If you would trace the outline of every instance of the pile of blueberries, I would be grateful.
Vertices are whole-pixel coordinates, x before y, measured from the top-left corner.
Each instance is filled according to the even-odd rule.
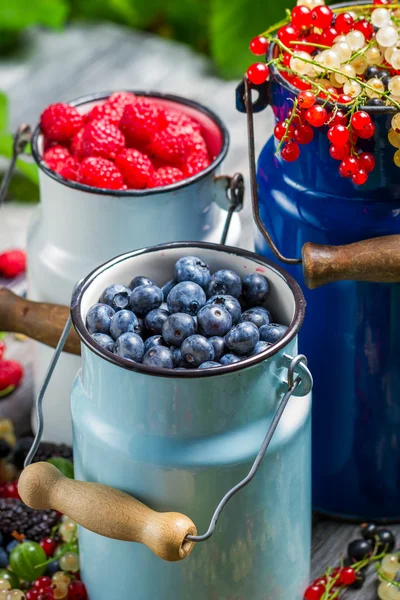
[[[265,307],[270,291],[268,280],[258,273],[251,273],[241,278],[234,271],[226,269],[219,270],[212,275],[208,266],[199,258],[192,256],[184,256],[175,263],[175,278],[158,287],[154,282],[143,276],[136,276],[128,287],[118,284],[108,286],[101,295],[99,302],[89,309],[86,322],[87,328],[92,337],[101,347],[122,357],[146,365],[171,369],[204,369],[232,364],[264,351],[280,339],[288,329],[282,324],[271,323],[271,314]]]

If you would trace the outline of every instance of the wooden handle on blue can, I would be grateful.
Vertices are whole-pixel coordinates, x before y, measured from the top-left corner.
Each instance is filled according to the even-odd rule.
[[[188,517],[180,513],[170,512],[160,513],[151,509],[135,498],[121,491],[104,485],[69,479],[62,475],[59,470],[50,463],[38,462],[26,467],[21,474],[18,485],[18,491],[24,503],[35,509],[52,509],[61,512],[83,527],[105,537],[144,544],[157,556],[167,561],[178,561],[187,557],[192,551],[194,543],[186,539],[186,535],[197,535],[196,527]]]
[[[400,282],[400,235],[390,235],[366,240],[342,246],[319,245],[312,243],[307,243],[303,246],[302,255],[304,279],[308,288],[313,289],[334,281],[347,280],[370,282],[387,282],[391,283]]]

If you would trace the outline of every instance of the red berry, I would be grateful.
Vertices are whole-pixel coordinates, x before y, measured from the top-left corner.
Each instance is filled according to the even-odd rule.
[[[73,138],[70,144],[70,146],[71,154],[77,158],[78,160],[82,160],[83,156],[83,150],[82,145],[83,139],[84,129],[81,129]]]
[[[339,172],[342,177],[349,178],[356,173],[359,168],[359,164],[357,159],[356,158],[352,156],[347,156],[341,163],[339,167]]]
[[[43,155],[43,159],[50,168],[51,169],[57,172],[63,167],[66,161],[71,155],[68,149],[64,146],[58,145],[54,145],[49,148],[45,151]]]
[[[301,125],[295,129],[294,134],[294,140],[299,144],[306,144],[310,143],[313,139],[314,137],[314,133],[312,128],[307,124],[303,124],[305,125]]]
[[[77,159],[71,156],[67,159],[65,163],[60,170],[59,174],[66,179],[72,180],[77,182],[79,178],[79,171],[80,165]]]
[[[321,585],[315,585],[313,584],[307,588],[304,594],[304,600],[320,600],[322,597],[325,591],[325,587]]]
[[[250,49],[253,54],[258,56],[265,55],[268,49],[269,43],[267,39],[265,37],[261,36],[256,36],[258,37],[253,38],[250,43]]]
[[[48,587],[39,591],[39,593],[37,597],[37,600],[54,600],[54,592],[52,587]]]
[[[364,170],[368,173],[372,172],[374,170],[376,163],[376,161],[373,155],[369,153],[363,152],[365,153],[361,153],[358,157],[360,168]]]
[[[52,585],[52,581],[50,577],[46,576],[41,576],[36,580],[34,581],[33,586],[38,589],[40,590],[44,588],[50,587]]]
[[[123,135],[116,125],[114,125],[108,121],[104,120],[90,123],[85,127],[82,140],[82,145],[83,155],[86,157],[90,156],[93,157],[97,156],[110,159],[114,159],[117,154],[125,147],[125,139]]]
[[[298,40],[299,36],[299,30],[292,25],[286,25],[279,29],[277,33],[277,37],[282,43],[284,45],[290,49],[292,45],[291,42]]]
[[[327,581],[327,577],[325,576],[323,576],[318,578],[312,583],[315,585],[321,585],[326,586]]]
[[[189,132],[184,128],[173,125],[169,125],[166,129],[156,134],[151,142],[148,146],[148,152],[151,157],[155,157],[167,163],[177,166],[181,166],[189,156],[195,152],[207,153],[207,148],[203,137],[199,134]]]
[[[353,100],[351,96],[344,94],[340,94],[337,100],[339,104],[347,104],[351,102]]]
[[[334,125],[328,129],[328,138],[330,142],[336,146],[344,146],[348,142],[350,137],[348,129],[343,125]]]
[[[329,27],[332,23],[333,17],[333,13],[331,9],[324,5],[316,6],[312,11],[312,24],[316,27],[323,30]]]
[[[288,137],[292,137],[293,132],[293,128],[291,125],[288,132],[287,131],[287,125],[285,121],[282,121],[278,122],[274,129],[274,134],[275,138],[280,142],[287,133]]]
[[[283,58],[283,62],[284,66],[289,67],[290,67],[290,64],[292,56],[288,53],[284,53]]]
[[[22,273],[26,271],[26,254],[22,250],[16,249],[12,249],[4,252],[0,254],[0,273],[4,276],[8,278],[12,278],[16,277]]]
[[[360,168],[357,172],[352,175],[352,179],[353,183],[357,185],[361,185],[365,184],[368,179],[368,174],[365,170],[361,169]]]
[[[162,167],[155,171],[154,175],[150,181],[149,186],[151,188],[159,187],[163,187],[180,181],[185,178],[183,173],[180,169],[170,166]]]
[[[260,63],[255,63],[250,66],[247,70],[247,76],[251,83],[256,85],[263,84],[267,79],[269,74],[269,70],[266,64],[259,62]]]
[[[87,598],[87,594],[86,589],[83,583],[75,580],[70,583],[68,589],[68,600],[86,600]]]
[[[0,363],[0,397],[5,396],[12,392],[20,383],[24,375],[24,371],[20,363],[16,361],[12,360],[2,360]],[[15,495],[10,497],[16,497]]]
[[[348,144],[343,145],[345,146],[339,146],[331,145],[329,151],[331,156],[336,160],[342,160],[347,156],[349,156],[350,152],[350,145]]]
[[[367,112],[363,111],[357,111],[352,115],[351,122],[352,125],[357,132],[362,130],[366,127],[368,127],[371,123],[371,118]]]
[[[26,592],[26,600],[37,600],[39,595],[39,591],[33,587]]]
[[[316,127],[320,127],[325,124],[328,116],[327,112],[325,108],[319,105],[315,105],[308,109],[306,113],[306,119],[312,126]]]
[[[145,98],[139,98],[135,103],[126,105],[120,123],[120,130],[124,133],[126,140],[131,146],[135,147],[139,144],[146,144],[152,141],[155,134],[163,130],[167,124],[165,117],[164,111],[153,102]]]
[[[294,86],[295,87],[300,90],[307,90],[311,88],[311,84],[308,82],[301,79],[300,77],[296,76],[293,80],[293,82],[292,82]]]
[[[122,189],[124,185],[122,174],[112,161],[99,157],[88,157],[83,160],[80,167],[80,180],[82,183],[93,187],[107,189]]]
[[[42,131],[48,140],[63,142],[72,139],[77,132],[83,127],[83,118],[78,112],[76,108],[67,104],[59,103],[51,105],[42,112],[40,119],[40,124]]]
[[[351,567],[345,567],[340,569],[339,574],[339,583],[343,585],[349,585],[353,584],[356,580],[357,576],[355,570]]]
[[[323,32],[321,36],[321,41],[320,43],[327,46],[332,46],[336,37],[339,35],[337,31],[334,27],[327,27]]]
[[[305,6],[300,5],[294,7],[291,14],[291,21],[292,25],[300,30],[304,29],[308,29],[312,24],[312,19],[311,10]]]
[[[164,117],[167,125],[175,125],[184,130],[188,133],[201,133],[201,125],[196,121],[187,115],[179,111],[171,110],[164,110]]]
[[[190,177],[202,171],[207,168],[210,164],[210,160],[207,154],[198,153],[194,153],[187,158],[182,168],[185,176]]]
[[[4,341],[0,339],[0,360],[2,360],[6,349],[6,346]]]
[[[354,19],[350,13],[342,13],[337,16],[335,23],[335,28],[339,34],[345,34],[349,32],[353,29],[354,23]]]
[[[43,549],[48,557],[52,557],[57,547],[57,543],[53,538],[47,537],[48,538],[44,538],[40,541],[40,545]]]
[[[19,493],[18,490],[18,481],[12,481],[14,482],[9,482],[5,484],[2,490],[2,497],[9,498],[20,499]]]
[[[124,150],[115,158],[115,163],[124,177],[124,180],[128,187],[128,189],[143,189],[147,187],[154,172],[154,168],[148,156],[133,148],[129,148]]]
[[[124,109],[127,104],[132,104],[136,102],[137,98],[134,93],[126,92],[115,92],[103,103],[94,107],[86,117],[86,121],[90,122],[104,119],[116,125],[118,125],[123,113]]]
[[[281,158],[287,162],[293,162],[299,158],[300,154],[300,149],[297,143],[293,142],[287,142],[283,147],[281,151]]]
[[[314,93],[310,91],[302,91],[298,96],[298,101],[302,109],[307,109],[314,105],[316,101],[316,97]]]
[[[370,124],[365,126],[362,130],[357,130],[357,133],[360,138],[365,139],[369,139],[373,137],[376,131],[376,127],[375,127],[374,123],[371,122]]]
[[[357,21],[354,25],[354,29],[359,31],[362,32],[367,42],[370,40],[374,33],[374,28],[372,24],[368,21],[366,19],[362,19]]]
[[[347,125],[348,119],[346,113],[340,110],[338,110],[335,114],[333,118],[330,122],[331,126],[336,125]]]

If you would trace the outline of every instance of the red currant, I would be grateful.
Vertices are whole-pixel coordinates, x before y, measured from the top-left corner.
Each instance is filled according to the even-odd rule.
[[[311,84],[306,81],[302,80],[300,77],[296,76],[293,80],[293,85],[298,89],[303,91],[311,88]]]
[[[310,107],[307,111],[306,116],[307,121],[314,127],[319,127],[325,124],[328,116],[325,108],[319,105]]]
[[[331,143],[336,146],[344,146],[348,142],[350,137],[348,129],[342,125],[334,125],[328,129],[328,138]]]
[[[355,570],[351,567],[345,567],[341,569],[340,568],[339,577],[339,583],[343,585],[349,585],[353,584],[356,580],[356,574]]]
[[[288,137],[292,137],[293,131],[294,129],[292,125],[290,126],[288,130],[287,129],[287,125],[285,121],[280,121],[275,127],[274,131],[274,135],[278,141],[281,141],[286,134]]]
[[[358,130],[357,133],[360,138],[365,139],[369,139],[373,137],[376,131],[376,127],[375,127],[374,123],[371,122],[369,125],[365,126],[362,130]]]
[[[344,94],[340,94],[338,97],[338,103],[343,104],[347,104],[351,102],[353,100],[351,96]]]
[[[338,32],[340,34],[345,34],[349,32],[353,29],[354,23],[354,19],[351,14],[347,13],[342,13],[337,16],[335,23],[335,28]]]
[[[291,41],[297,41],[299,37],[299,32],[297,28],[291,25],[286,25],[278,30],[277,35],[278,38],[286,47],[291,48]]]
[[[329,151],[331,156],[336,160],[341,160],[341,161],[350,154],[350,145],[348,144],[343,145],[345,146],[339,146],[331,145]]]
[[[261,62],[259,63],[254,63],[248,68],[247,73],[248,78],[252,83],[256,85],[264,83],[267,79],[269,74],[269,70],[266,64]]]
[[[347,156],[341,163],[339,167],[339,172],[342,177],[349,178],[353,176],[357,172],[359,168],[359,164],[357,159],[352,156]]]
[[[365,152],[360,154],[358,158],[359,162],[360,168],[364,170],[368,173],[372,172],[374,170],[376,163],[376,161],[373,155]]]
[[[357,111],[352,115],[351,122],[352,125],[357,132],[362,130],[366,127],[368,127],[371,123],[371,118],[367,112],[363,111]]]
[[[42,576],[37,579],[33,584],[34,587],[40,590],[51,586],[52,582],[51,578],[47,576]]]
[[[54,592],[52,587],[48,587],[40,591],[37,597],[37,600],[54,600]]]
[[[73,581],[69,584],[68,593],[68,600],[86,600],[87,598],[87,594],[86,589],[83,583],[79,581]]]
[[[253,38],[250,43],[250,49],[253,54],[259,56],[266,54],[269,45],[268,41],[265,37],[261,36],[256,36],[258,37]]]
[[[299,158],[300,153],[300,149],[297,143],[293,142],[287,142],[283,147],[281,151],[281,155],[283,160],[287,162],[293,162]]]
[[[304,594],[304,600],[320,600],[322,597],[325,591],[325,587],[321,585],[315,585],[313,584],[307,588]]]
[[[3,497],[9,498],[20,499],[19,493],[18,490],[18,482],[16,481],[12,481],[14,482],[9,482],[5,484],[4,485],[4,489],[2,489],[2,493]]]
[[[318,578],[312,583],[315,585],[321,585],[326,586],[327,581],[327,577],[325,576],[323,576]]]
[[[48,557],[52,557],[57,547],[57,543],[53,538],[47,537],[49,538],[45,538],[40,541],[40,545],[43,549]]]
[[[311,10],[305,6],[300,5],[294,7],[292,11],[291,21],[293,26],[294,26],[300,30],[304,29],[308,29],[312,24],[312,17]]]
[[[330,124],[333,126],[334,125],[347,125],[348,120],[347,117],[346,113],[340,110],[338,110],[335,114]]]
[[[372,24],[368,21],[366,19],[362,19],[357,21],[354,25],[354,29],[359,31],[362,32],[367,42],[370,40],[374,33],[374,28]]]
[[[320,29],[325,29],[332,24],[333,17],[333,13],[331,9],[324,5],[316,6],[312,11],[312,22],[314,26]]]
[[[294,130],[294,132],[293,136],[295,141],[299,144],[306,144],[310,143],[313,139],[314,138],[314,134],[313,130],[311,126],[307,124],[303,124],[305,125],[301,125]]]
[[[292,56],[288,53],[285,53],[283,57],[283,62],[284,66],[289,67],[290,67],[290,64]]]
[[[310,91],[302,91],[298,96],[298,101],[301,108],[307,109],[314,105],[316,101],[316,97],[314,93]]]
[[[328,46],[332,46],[336,37],[338,36],[338,31],[333,27],[327,27],[323,32],[321,36],[321,44]]]
[[[359,169],[357,172],[352,175],[352,179],[353,183],[357,185],[361,185],[365,184],[368,179],[368,173],[362,169]]]
[[[0,340],[0,361],[3,357],[6,349],[6,346],[3,340]]]
[[[26,592],[26,600],[37,600],[37,599],[39,595],[39,591],[33,587]]]

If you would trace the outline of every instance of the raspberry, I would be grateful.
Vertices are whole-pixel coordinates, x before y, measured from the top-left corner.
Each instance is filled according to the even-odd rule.
[[[122,151],[116,158],[115,163],[120,170],[128,187],[132,189],[142,189],[148,187],[149,183],[153,176],[154,172],[154,168],[148,156],[135,149],[128,148]]]
[[[184,175],[182,171],[175,167],[168,166],[159,168],[154,174],[148,186],[152,188],[166,186],[184,179]]]
[[[24,251],[17,249],[9,250],[0,254],[0,271],[5,277],[12,278],[18,276],[26,270],[26,255]]]
[[[61,176],[67,179],[74,181],[78,181],[79,168],[80,166],[78,161],[73,157],[69,157],[59,171],[58,171]]]
[[[122,189],[124,185],[122,174],[112,161],[99,157],[88,157],[83,160],[80,167],[80,181],[84,184],[99,188],[110,189]]]
[[[17,361],[11,360],[2,360],[0,363],[0,397],[7,395],[13,391],[17,387],[21,381],[24,373],[22,366]]]
[[[90,122],[104,119],[116,125],[118,125],[123,114],[125,106],[128,104],[132,104],[136,101],[136,97],[134,94],[127,92],[116,92],[109,97],[105,102],[94,107],[86,117],[86,121]]]
[[[166,129],[156,134],[149,146],[149,153],[166,162],[176,164],[180,164],[185,161],[194,151],[204,151],[205,147],[205,143],[203,139],[199,134],[195,135],[186,131],[186,129],[173,125],[169,125]]]
[[[156,134],[166,127],[167,122],[165,118],[164,111],[150,101],[144,98],[139,98],[135,104],[128,104],[125,108],[120,123],[120,129],[124,134],[128,143],[133,146],[137,146],[137,144],[146,144],[152,141]]]
[[[6,346],[3,340],[0,339],[0,359],[1,361],[3,357],[6,349]]]
[[[172,110],[167,110],[164,112],[167,125],[175,125],[181,128],[183,128],[189,133],[193,132],[201,133],[201,126],[198,122],[191,118],[187,115],[178,111]]]
[[[109,158],[114,159],[117,154],[125,147],[125,139],[119,128],[104,119],[100,121],[92,122],[85,127],[82,140],[82,147],[84,156]]]
[[[54,171],[59,172],[64,165],[67,159],[71,156],[69,151],[66,147],[59,145],[54,145],[44,152],[43,158],[47,165]]]
[[[78,113],[77,109],[67,104],[59,103],[51,105],[43,111],[40,120],[41,129],[44,134],[49,140],[61,142],[70,140],[83,126],[83,117]]]
[[[186,163],[183,169],[184,174],[188,177],[192,176],[202,171],[207,168],[210,164],[210,160],[207,155],[194,153],[187,158]]]
[[[83,157],[83,146],[82,148],[84,129],[81,129],[73,138],[70,145],[71,154],[77,158],[80,161]]]
[[[124,108],[126,105],[135,103],[138,99],[136,95],[131,92],[127,92],[121,91],[119,92],[115,92],[107,99],[106,103],[116,107],[119,106]]]

